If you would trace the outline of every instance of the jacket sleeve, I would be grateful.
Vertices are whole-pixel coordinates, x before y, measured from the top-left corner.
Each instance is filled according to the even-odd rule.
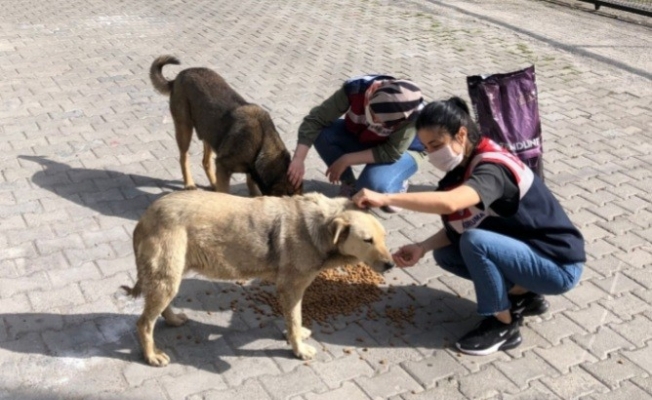
[[[330,125],[344,114],[349,109],[349,100],[343,88],[341,88],[332,95],[321,104],[311,109],[309,113],[303,120],[298,129],[298,143],[303,145],[312,146],[322,129]]]
[[[374,159],[376,163],[388,163],[397,161],[406,152],[416,135],[416,130],[414,122],[410,122],[395,132],[392,133],[387,141],[377,146],[372,149]]]

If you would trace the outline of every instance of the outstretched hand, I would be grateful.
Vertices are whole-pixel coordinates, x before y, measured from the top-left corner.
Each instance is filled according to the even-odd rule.
[[[421,246],[417,244],[411,244],[409,245],[403,246],[396,252],[392,255],[393,259],[397,266],[402,268],[406,267],[410,267],[414,265],[423,257],[425,253],[425,249]]]
[[[346,157],[346,154],[337,159],[327,170],[325,174],[327,177],[330,183],[335,183],[340,181],[341,176],[348,167],[350,166]]]
[[[363,208],[382,207],[388,205],[388,200],[386,195],[381,193],[375,192],[371,190],[367,189],[362,189],[355,194],[352,198],[352,200],[359,208]]]

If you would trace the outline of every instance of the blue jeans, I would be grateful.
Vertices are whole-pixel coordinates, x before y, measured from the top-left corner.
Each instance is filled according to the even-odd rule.
[[[399,193],[403,187],[403,182],[416,173],[418,166],[414,158],[405,152],[400,159],[392,163],[367,164],[362,171],[357,181],[350,166],[343,172],[340,178],[342,182],[351,184],[355,182],[355,191],[365,188],[382,193]],[[314,143],[314,146],[322,160],[329,166],[345,154],[362,151],[375,147],[376,144],[360,144],[355,135],[347,131],[343,119],[339,119],[332,124],[322,130]],[[416,136],[409,150],[423,150],[423,146]]]
[[[540,255],[524,242],[496,233],[479,229],[471,229],[461,235],[459,246],[451,245],[433,251],[435,261],[445,270],[463,278],[472,280],[475,288],[479,315],[487,316],[509,309],[511,305],[507,295],[509,291],[515,284],[537,294],[561,294],[571,289],[579,282],[583,268],[583,262],[561,265]]]

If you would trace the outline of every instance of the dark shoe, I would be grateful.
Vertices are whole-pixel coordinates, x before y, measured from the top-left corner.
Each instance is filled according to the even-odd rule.
[[[355,193],[355,186],[354,184],[346,183],[341,183],[338,194],[339,197],[345,197],[349,199],[353,198],[352,197]]]
[[[531,316],[540,315],[546,312],[549,308],[550,304],[543,296],[532,292],[530,292],[520,295],[507,295],[511,303],[511,312],[514,314],[518,314],[522,316]]]
[[[394,206],[383,206],[379,208],[386,213],[397,213],[401,211],[402,209],[402,208]]]
[[[383,206],[379,208],[386,213],[397,213],[401,211],[402,209],[401,207],[393,206]],[[405,179],[402,183],[402,187],[398,193],[405,193],[408,191],[409,185],[409,181]]]
[[[518,315],[513,315],[511,324],[506,324],[492,316],[484,319],[471,331],[462,337],[455,345],[461,352],[472,355],[486,355],[491,354],[499,350],[505,350],[512,349],[520,345],[522,341],[519,329],[520,321],[522,317]]]

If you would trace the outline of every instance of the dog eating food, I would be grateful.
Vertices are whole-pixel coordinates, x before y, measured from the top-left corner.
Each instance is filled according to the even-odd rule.
[[[318,193],[289,197],[275,197],[267,196],[248,198],[204,191],[181,191],[157,199],[145,212],[134,229],[133,244],[137,270],[137,281],[134,287],[123,286],[126,292],[134,297],[141,295],[145,298],[144,310],[137,323],[138,334],[146,361],[151,365],[162,366],[169,364],[169,357],[154,345],[154,324],[160,314],[169,325],[180,326],[186,322],[187,316],[173,312],[170,303],[177,293],[184,273],[191,270],[213,279],[247,279],[258,278],[274,283],[278,293],[280,307],[286,323],[288,340],[296,357],[306,360],[313,358],[317,350],[301,341],[310,337],[311,331],[303,327],[301,305],[305,290],[321,272],[363,262],[377,272],[383,272],[393,267],[392,258],[385,244],[385,231],[379,221],[372,215],[357,208],[350,200],[343,198],[332,199]]]
[[[192,137],[193,127],[203,144],[204,151],[202,165],[209,180],[215,191],[229,193],[230,178],[233,173],[246,173],[249,192],[252,196],[263,194],[276,196],[300,194],[303,187],[294,187],[286,176],[290,161],[290,154],[279,135],[268,112],[259,106],[248,102],[233,89],[226,82],[219,74],[207,68],[190,68],[182,71],[170,82],[162,75],[162,68],[169,64],[181,64],[174,56],[165,55],[157,58],[150,67],[150,79],[155,89],[162,94],[170,96],[170,111],[174,122],[176,139],[180,154],[180,161],[185,189],[196,189],[190,170],[188,152]]]

